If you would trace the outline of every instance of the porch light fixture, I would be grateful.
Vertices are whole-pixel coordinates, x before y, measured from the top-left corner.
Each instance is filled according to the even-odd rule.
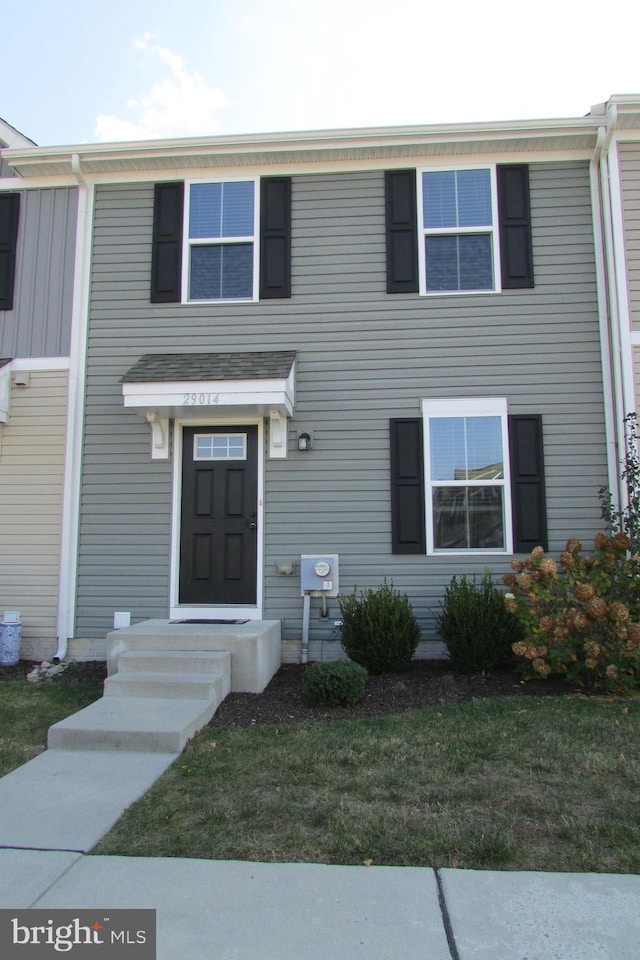
[[[304,452],[305,452],[311,449],[311,436],[305,432],[298,435],[298,450]]]

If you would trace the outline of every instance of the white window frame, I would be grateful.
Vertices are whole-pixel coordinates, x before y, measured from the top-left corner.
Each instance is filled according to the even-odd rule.
[[[182,304],[223,304],[257,302],[259,290],[259,245],[260,199],[259,178],[250,176],[239,177],[213,177],[189,180],[185,182],[185,199],[183,217],[182,297]],[[249,236],[223,238],[189,238],[189,227],[191,196],[191,186],[198,184],[223,184],[233,182],[248,182],[254,184],[254,213],[253,234]],[[244,298],[218,299],[191,299],[189,295],[191,267],[191,250],[197,246],[227,246],[252,243],[253,255],[253,275],[252,296]]]
[[[425,475],[425,507],[427,542],[427,555],[448,556],[465,555],[463,556],[508,555],[513,553],[513,530],[508,425],[508,404],[506,398],[471,398],[467,399],[450,399],[422,400],[422,409],[424,437]],[[499,480],[461,480],[431,481],[430,419],[446,417],[471,417],[500,416],[501,420],[501,434],[503,450],[504,477]],[[433,490],[438,487],[453,487],[455,486],[501,486],[503,490],[504,536],[505,543],[503,548],[481,548],[457,549],[435,548],[434,543],[433,502]]]
[[[418,245],[419,283],[421,295],[430,297],[441,296],[461,296],[494,294],[501,291],[501,269],[497,177],[497,164],[451,164],[434,167],[422,167],[417,170],[417,208],[419,241]],[[447,228],[426,228],[424,224],[423,191],[423,173],[429,173],[461,171],[464,170],[489,170],[491,182],[491,200],[492,226],[451,227]],[[474,235],[481,234],[490,235],[492,244],[493,280],[493,288],[474,290],[427,290],[425,241],[427,236],[460,236],[465,234]]]

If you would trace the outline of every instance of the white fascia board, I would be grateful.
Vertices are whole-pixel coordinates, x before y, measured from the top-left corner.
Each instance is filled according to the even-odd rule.
[[[288,167],[301,161],[305,163],[363,161],[375,158],[380,165],[388,158],[418,156],[425,152],[451,154],[457,145],[466,145],[460,152],[471,153],[476,142],[483,151],[512,153],[518,140],[522,141],[525,149],[542,153],[547,149],[571,151],[578,144],[584,151],[595,145],[598,120],[592,117],[564,120],[514,121],[483,124],[396,127],[295,133],[105,144],[7,150],[4,155],[10,166],[26,179],[48,175],[59,177],[72,173],[72,157],[77,155],[85,176],[106,181],[123,174],[137,178],[143,171],[147,179],[171,171],[173,178],[196,168],[211,171],[212,167],[248,167],[253,155],[256,168]]]
[[[42,189],[58,187],[77,187],[78,183],[77,178],[69,174],[61,176],[40,176],[32,178],[24,179],[20,176],[0,178],[0,193],[5,192],[13,192],[27,190]]]
[[[160,416],[174,418],[192,417],[209,418],[217,411],[239,409],[253,409],[257,414],[268,416],[274,408],[283,416],[291,416],[293,412],[293,386],[290,377],[285,380],[200,381],[135,383],[124,383],[122,387],[125,407],[146,412],[155,412]]]
[[[443,124],[334,129],[294,132],[135,141],[7,149],[4,157],[10,162],[60,162],[77,153],[83,162],[108,158],[113,159],[145,158],[155,160],[169,156],[177,157],[200,152],[243,153],[291,150],[360,148],[400,145],[413,142],[516,138],[536,136],[563,136],[570,137],[597,130],[597,117],[587,117]]]
[[[14,371],[41,372],[60,372],[69,370],[71,361],[69,357],[53,357],[31,358],[27,357],[12,360],[11,366]]]

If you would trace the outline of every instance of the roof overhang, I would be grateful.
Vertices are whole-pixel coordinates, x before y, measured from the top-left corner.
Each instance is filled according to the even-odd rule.
[[[75,181],[77,171],[97,181],[126,178],[136,179],[151,176],[158,178],[181,177],[195,170],[236,167],[256,168],[339,163],[399,162],[439,156],[451,157],[485,153],[502,154],[564,151],[587,153],[595,147],[598,119],[589,115],[582,118],[354,129],[163,140],[6,150],[3,157],[16,174],[26,180],[37,178],[61,178]]]

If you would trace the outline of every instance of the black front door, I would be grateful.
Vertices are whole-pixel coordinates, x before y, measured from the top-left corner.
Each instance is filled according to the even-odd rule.
[[[185,604],[255,604],[257,596],[257,486],[258,426],[235,426],[195,427],[183,428],[183,448],[179,602]]]

